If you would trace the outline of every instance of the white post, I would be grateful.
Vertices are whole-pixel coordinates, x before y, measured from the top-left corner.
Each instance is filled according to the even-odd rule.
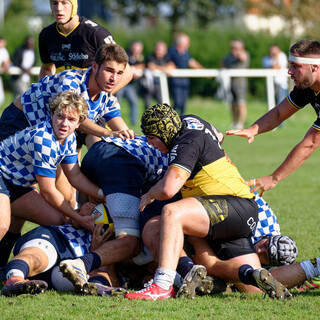
[[[5,0],[0,0],[0,27],[2,28],[4,26],[5,8]]]
[[[170,105],[170,101],[168,85],[167,75],[163,72],[158,71],[154,71],[154,76],[160,77],[159,78],[161,91],[161,95],[162,103],[166,103]]]
[[[274,82],[274,78],[272,75],[268,75],[266,78],[267,90],[268,109],[269,110],[275,107],[275,93]]]

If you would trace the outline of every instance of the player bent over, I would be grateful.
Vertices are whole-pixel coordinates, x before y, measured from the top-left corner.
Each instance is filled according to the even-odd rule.
[[[181,190],[183,199],[169,204],[163,207],[161,217],[159,265],[154,277],[154,283],[146,289],[128,294],[124,297],[131,299],[139,299],[156,300],[174,297],[173,283],[180,254],[183,248],[184,240],[184,235],[188,235],[218,240],[222,243],[230,239],[238,240],[237,248],[245,259],[259,268],[260,262],[249,240],[258,220],[258,208],[250,189],[245,183],[235,166],[229,161],[220,145],[213,126],[197,116],[191,115],[180,117],[169,105],[156,105],[147,109],[143,115],[141,125],[143,133],[147,136],[148,142],[165,154],[170,152],[169,158],[170,163],[164,177],[145,194],[141,198],[140,211],[155,200],[164,200],[172,198],[175,194]],[[203,278],[206,274],[206,269],[200,266],[193,276]]]
[[[77,158],[75,130],[86,117],[87,105],[83,98],[71,91],[59,93],[50,103],[50,117],[36,126],[29,127],[0,142],[0,200],[1,214],[0,239],[4,236],[10,225],[10,203],[18,199],[33,190],[32,185],[38,183],[41,195],[46,201],[50,205],[72,220],[72,222],[82,227],[92,230],[94,217],[82,216],[72,209],[61,193],[55,188],[56,169],[60,163],[71,184],[78,189],[98,200],[104,200],[103,192],[81,173]],[[34,215],[31,219],[37,223],[42,218]],[[29,221],[29,215],[19,217]],[[37,206],[37,201],[32,205]]]
[[[82,161],[81,170],[90,180],[95,182],[103,191],[106,197],[106,205],[114,222],[115,234],[116,239],[105,242],[102,246],[78,259],[72,260],[65,260],[60,263],[60,267],[64,275],[73,282],[76,287],[77,291],[81,293],[85,284],[86,274],[97,268],[135,257],[139,252],[139,243],[140,233],[139,220],[140,214],[139,210],[140,198],[147,186],[151,183],[158,180],[167,167],[167,158],[163,156],[159,150],[148,145],[146,137],[137,136],[133,139],[106,138],[94,144],[89,150]],[[83,276],[79,276],[79,269]]]

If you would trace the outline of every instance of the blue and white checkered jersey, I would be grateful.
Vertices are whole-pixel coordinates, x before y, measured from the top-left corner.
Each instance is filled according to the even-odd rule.
[[[78,163],[76,147],[76,138],[73,133],[65,139],[64,145],[61,145],[55,137],[50,121],[46,121],[33,127],[29,127],[0,142],[0,174],[6,179],[16,185],[27,187],[30,186],[36,182],[35,175],[56,178],[56,167],[61,163]]]
[[[258,220],[256,229],[252,238],[252,240],[254,244],[262,239],[263,237],[268,236],[280,235],[280,227],[277,218],[269,205],[256,191],[255,194],[255,200],[258,206]]]
[[[102,91],[99,97],[96,101],[91,101],[89,94],[89,76],[92,69],[90,68],[86,70],[67,70],[55,75],[49,75],[43,78],[37,83],[33,83],[25,93],[21,97],[21,105],[22,103],[24,113],[31,126],[33,126],[45,120],[50,116],[49,103],[51,98],[63,91],[71,90],[80,95],[88,102],[88,118],[96,122],[102,118],[106,121],[118,116],[121,116],[120,106],[116,97],[109,93]]]
[[[78,229],[71,225],[64,225],[60,226],[50,226],[53,228],[61,234],[69,245],[69,247],[72,251],[74,253],[75,257],[80,257],[89,252],[92,239],[92,236],[90,232],[86,230],[82,229]]]
[[[146,179],[149,182],[155,182],[160,179],[168,168],[168,155],[162,153],[156,148],[149,144],[146,137],[137,135],[134,139],[122,139],[114,137],[113,138],[107,137],[103,137],[104,140],[109,143],[112,143],[122,148],[132,155],[140,160],[145,166],[147,170],[147,174]]]

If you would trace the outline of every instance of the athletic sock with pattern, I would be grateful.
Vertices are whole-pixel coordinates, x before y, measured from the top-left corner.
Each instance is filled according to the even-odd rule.
[[[245,264],[240,267],[238,273],[240,281],[244,283],[245,284],[256,286],[258,285],[253,277],[253,274],[254,270],[251,265]]]
[[[84,262],[84,263],[87,274],[88,273],[100,267],[101,265],[101,261],[100,257],[97,253],[93,252],[91,252],[86,254],[79,258]]]
[[[21,277],[25,279],[26,279],[29,273],[29,267],[27,263],[23,260],[19,259],[15,259],[13,260],[12,260],[6,265],[5,270],[6,278],[8,279],[11,277]]]
[[[163,289],[168,290],[169,290],[172,285],[173,285],[175,276],[177,271],[161,267],[158,267],[156,271],[154,279],[154,283]]]
[[[1,240],[0,243],[0,253],[1,251],[0,260],[0,267],[2,267],[6,265],[10,256],[12,248],[14,247],[14,245],[19,238],[21,237],[21,233],[17,233],[9,232],[9,230]]]
[[[308,280],[310,280],[315,277],[318,277],[320,274],[320,258],[318,257],[319,258],[315,258],[307,260],[301,262],[300,265],[304,271]]]
[[[179,258],[177,269],[177,273],[179,273],[183,279],[185,277],[190,270],[191,270],[194,265],[194,264],[191,258],[187,256],[182,256],[184,257]]]

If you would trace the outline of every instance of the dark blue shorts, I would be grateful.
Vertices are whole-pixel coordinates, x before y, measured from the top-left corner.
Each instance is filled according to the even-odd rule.
[[[81,163],[81,171],[92,181],[102,189],[105,195],[116,193],[124,193],[139,197],[141,196],[141,190],[144,184],[146,169],[143,163],[137,158],[133,156],[122,148],[110,143],[103,141],[99,141],[92,146],[86,154]]]
[[[48,270],[37,275],[33,277],[27,277],[30,279],[35,279],[47,281],[49,289],[53,288],[51,277],[51,273],[54,267],[58,265],[60,261],[67,259],[75,259],[76,257],[70,249],[65,240],[54,228],[48,227],[40,226],[28,232],[18,239],[13,250],[13,254],[16,255],[19,253],[21,247],[27,242],[34,239],[43,239],[49,241],[56,249],[58,256],[57,264]]]
[[[13,135],[17,132],[22,130],[30,126],[27,120],[27,119],[22,111],[12,103],[2,112],[2,114],[0,118],[0,141],[1,141],[12,135]]]
[[[12,183],[3,177],[0,172],[0,193],[5,194],[10,198],[10,202],[12,203],[19,198],[25,194],[35,189],[31,187],[24,187],[16,185]]]
[[[43,239],[49,241],[56,249],[58,256],[58,260],[72,259],[76,258],[65,239],[60,233],[53,228],[49,226],[40,226],[26,233],[21,237],[17,241],[13,250],[13,254],[15,255],[19,253],[21,247],[27,242],[34,239]]]

